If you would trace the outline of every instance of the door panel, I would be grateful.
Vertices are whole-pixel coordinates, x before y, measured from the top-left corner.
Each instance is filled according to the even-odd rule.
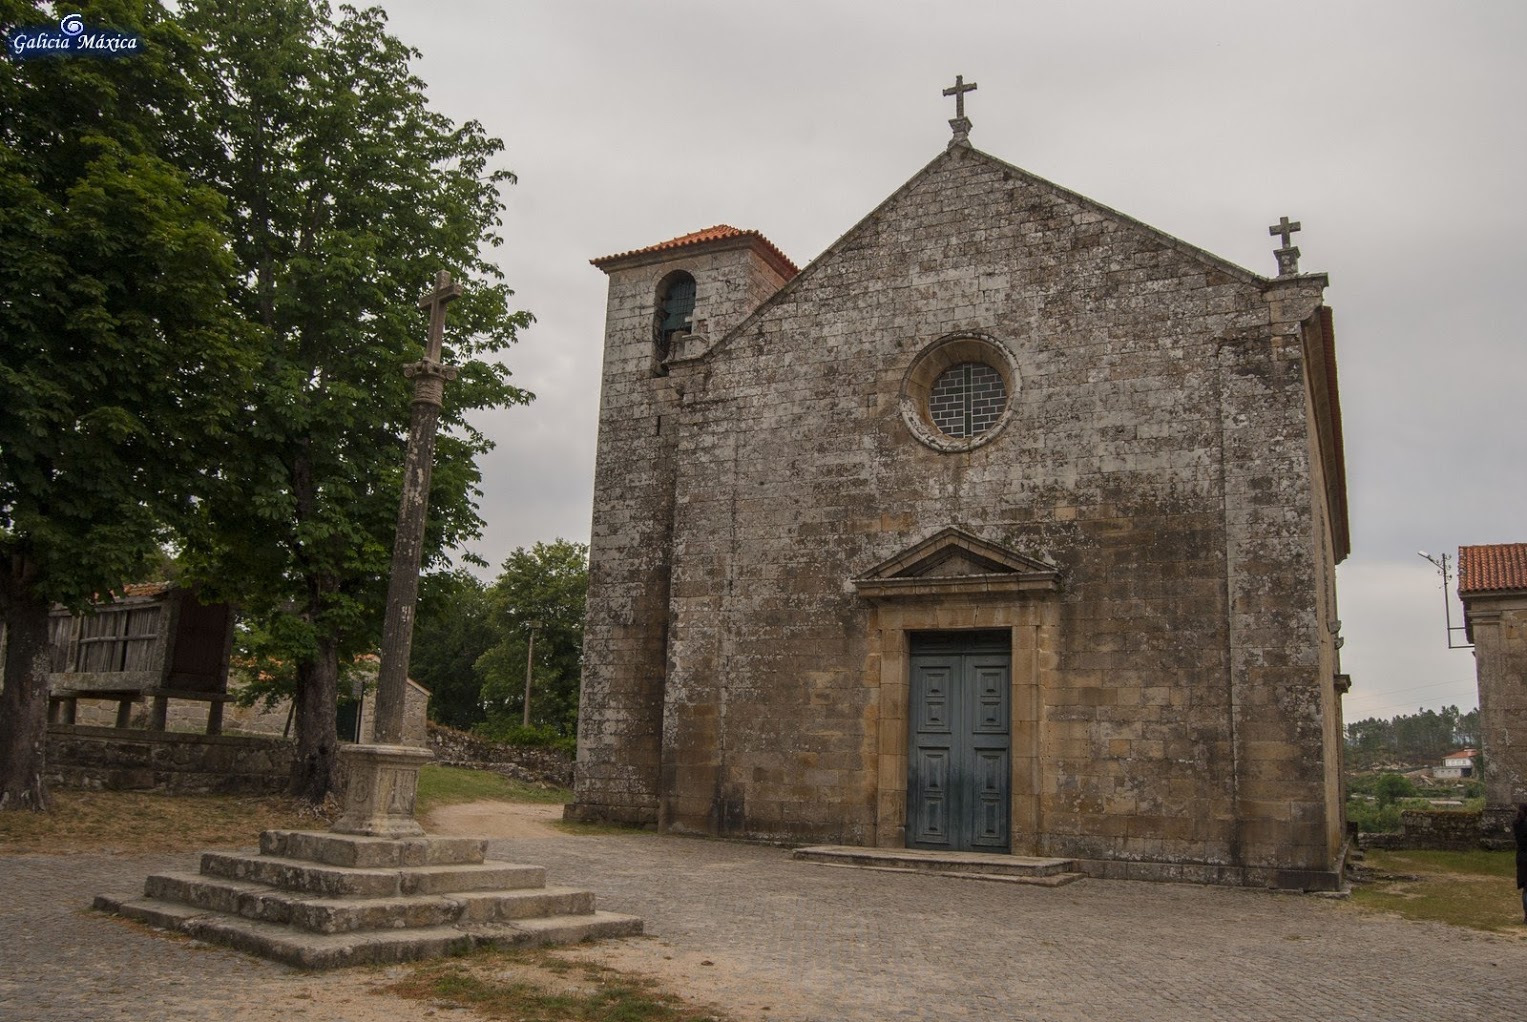
[[[914,832],[919,843],[947,844],[949,836],[948,774],[949,749],[925,748],[917,750],[918,762],[916,767],[920,780],[918,792],[919,810],[914,818]]]
[[[1009,846],[1009,829],[1008,825],[1010,764],[1009,750],[1003,749],[978,749],[974,751],[975,771],[973,788],[974,804],[974,816],[969,837],[971,847],[987,851],[1007,851]]]
[[[908,846],[954,850],[1008,851],[1009,845],[1009,802],[1011,767],[1010,706],[1011,653],[992,650],[999,641],[1005,646],[1008,638],[1002,633],[936,633],[914,637],[910,665],[911,707],[908,792]]]

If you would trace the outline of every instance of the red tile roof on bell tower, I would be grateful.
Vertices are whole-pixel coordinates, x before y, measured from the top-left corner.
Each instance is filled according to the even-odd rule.
[[[779,249],[758,231],[738,229],[730,225],[720,224],[684,235],[653,245],[590,260],[592,265],[605,270],[615,263],[637,257],[652,255],[715,242],[743,240],[752,243],[769,262],[773,263],[787,280],[799,272],[794,263]]]

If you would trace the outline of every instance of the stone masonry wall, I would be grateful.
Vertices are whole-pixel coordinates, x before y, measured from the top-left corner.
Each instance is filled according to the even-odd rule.
[[[1481,847],[1481,813],[1465,811],[1404,810],[1401,814],[1401,829],[1399,833],[1363,834],[1361,843],[1364,848],[1402,850],[1412,849],[1465,850]]]
[[[611,270],[595,487],[600,496],[595,504],[591,536],[589,616],[586,622],[581,700],[576,816],[652,824],[658,821],[662,763],[663,687],[667,670],[674,485],[674,450],[679,396],[671,378],[654,372],[653,316],[662,280],[679,269],[693,274],[698,286],[692,320],[696,333],[717,338],[782,284],[779,274],[748,247],[727,247],[675,260],[651,260]],[[696,337],[685,342],[686,353],[699,345]]]
[[[278,739],[126,730],[57,724],[49,726],[47,762],[50,783],[68,787],[116,790],[152,790],[183,793],[277,794],[288,786],[294,754],[294,743]]]
[[[1486,805],[1505,809],[1527,800],[1527,594],[1470,596],[1465,607],[1474,643],[1479,695],[1481,743],[1486,763],[1484,778]]]
[[[1015,658],[1033,652],[1035,789],[1034,831],[1013,838],[1042,852],[1091,860],[1202,865],[1260,883],[1280,871],[1331,872],[1341,813],[1329,779],[1332,656],[1326,652],[1319,557],[1330,558],[1329,524],[1317,516],[1301,331],[1318,306],[1323,277],[1267,282],[972,150],[956,147],[898,192],[701,360],[674,366],[667,383],[678,408],[662,705],[661,820],[676,831],[872,843],[905,721],[882,715],[879,627],[887,627],[851,584],[871,567],[950,525],[1062,568],[1060,592],[1024,598],[1054,601],[1053,645],[1022,651],[1024,611],[1014,609]],[[967,452],[936,451],[915,438],[898,411],[911,360],[941,338],[976,335],[1007,351],[1018,369],[1011,416],[997,436]],[[641,502],[657,500],[644,462],[624,476],[605,463],[622,460],[634,428],[607,396],[624,381],[608,350],[593,558],[595,575],[627,562],[610,554],[654,543]],[[595,641],[597,696],[613,689],[620,658]],[[629,605],[591,589],[591,614],[634,623]],[[612,311],[646,292],[612,277]],[[611,733],[586,723],[580,754]]]

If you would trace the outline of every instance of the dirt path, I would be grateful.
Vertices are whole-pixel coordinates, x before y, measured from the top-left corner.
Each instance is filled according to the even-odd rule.
[[[563,806],[559,804],[537,804],[485,801],[440,807],[427,814],[423,822],[426,832],[432,835],[459,837],[482,837],[492,839],[556,837],[560,834],[550,824],[562,818]]]

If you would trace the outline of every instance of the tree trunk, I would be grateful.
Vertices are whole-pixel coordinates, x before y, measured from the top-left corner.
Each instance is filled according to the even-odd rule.
[[[47,790],[44,778],[47,726],[49,655],[49,602],[32,597],[8,571],[0,584],[4,589],[0,604],[4,609],[7,639],[3,676],[5,685],[0,694],[0,810],[47,811]]]
[[[297,664],[295,701],[296,705],[297,755],[291,790],[292,794],[314,803],[322,802],[334,787],[337,755],[336,719],[339,669],[337,644],[332,640],[320,637],[314,659]]]

